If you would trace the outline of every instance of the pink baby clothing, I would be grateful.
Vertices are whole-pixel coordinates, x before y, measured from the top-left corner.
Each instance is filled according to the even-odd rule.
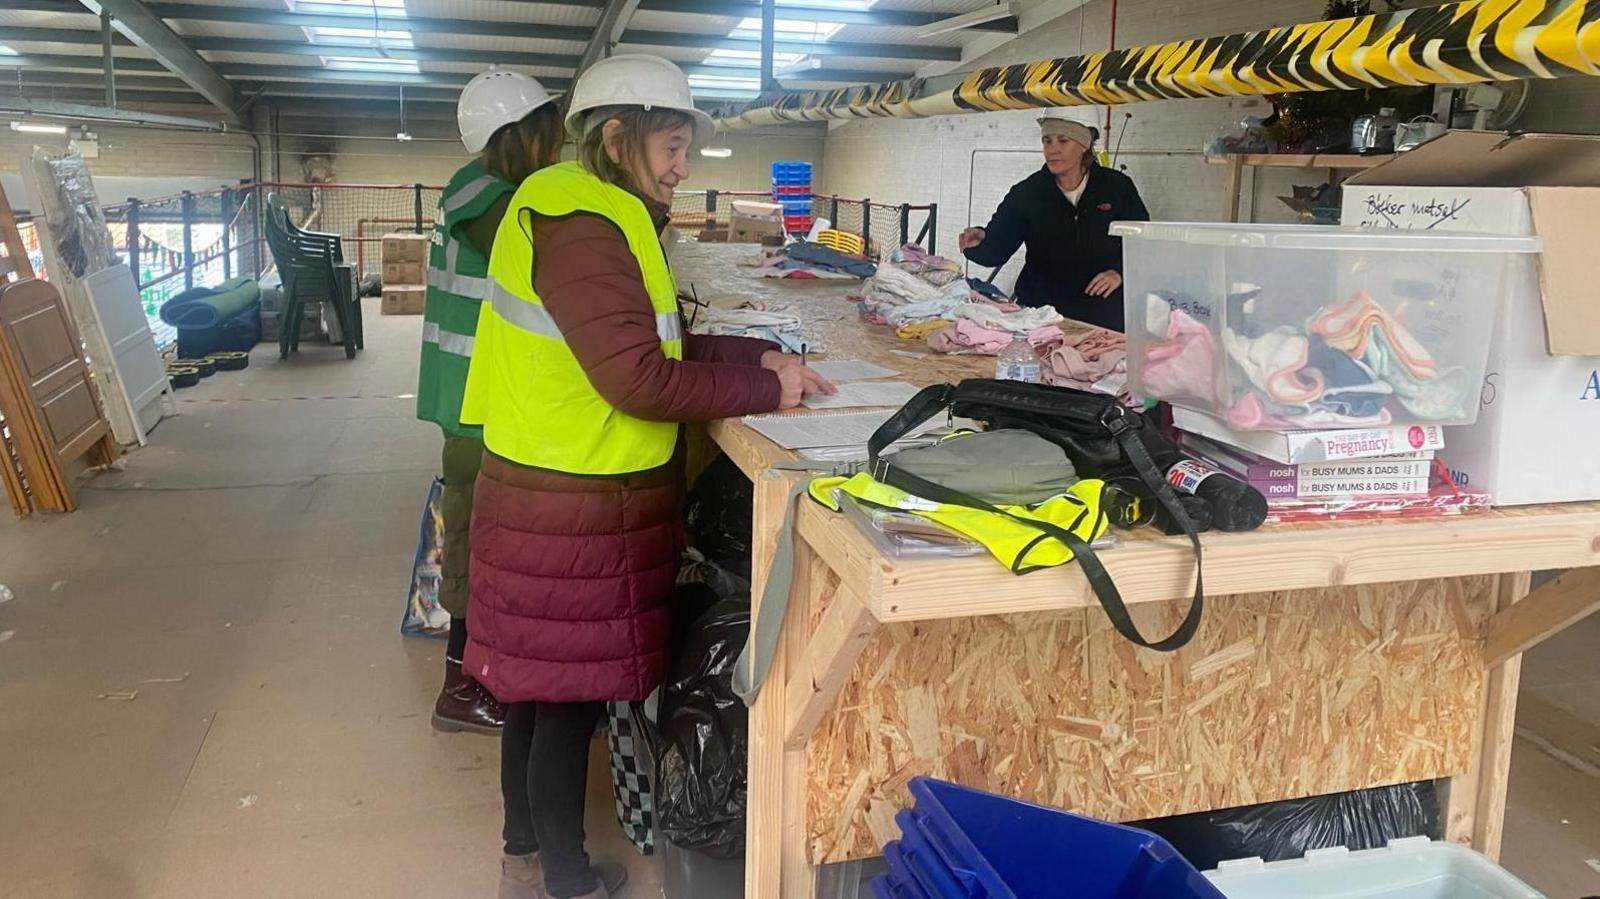
[[[1181,309],[1172,309],[1167,319],[1167,340],[1150,344],[1146,349],[1144,363],[1139,373],[1144,390],[1150,396],[1166,399],[1192,397],[1208,403],[1215,403],[1215,372],[1216,346],[1211,330]]]

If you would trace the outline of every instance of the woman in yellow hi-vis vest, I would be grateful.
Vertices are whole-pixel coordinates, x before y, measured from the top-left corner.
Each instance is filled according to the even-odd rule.
[[[470,632],[464,669],[508,705],[502,739],[502,783],[505,812],[501,899],[607,897],[619,890],[626,876],[619,866],[592,867],[582,843],[589,740],[607,701],[642,700],[660,683],[664,670],[672,595],[681,552],[683,476],[680,424],[797,406],[805,392],[832,387],[768,342],[686,335],[660,238],[675,188],[688,176],[688,150],[711,132],[711,119],[694,107],[687,79],[673,63],[654,57],[622,54],[593,64],[574,84],[566,128],[579,141],[579,161],[547,167],[523,181],[496,236],[462,409],[462,422],[481,425],[486,448],[476,490],[471,537]]]

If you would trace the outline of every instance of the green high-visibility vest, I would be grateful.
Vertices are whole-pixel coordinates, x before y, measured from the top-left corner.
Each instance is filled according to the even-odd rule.
[[[476,158],[456,172],[443,192],[437,210],[429,258],[417,403],[417,418],[436,423],[450,436],[480,438],[481,428],[461,423],[460,414],[480,308],[487,293],[488,257],[463,238],[466,225],[484,215],[497,201],[516,190],[515,185],[488,171]]]
[[[558,218],[583,213],[598,215],[612,222],[622,234],[638,264],[653,311],[662,354],[672,360],[683,359],[683,324],[675,286],[654,222],[641,199],[590,174],[576,163],[563,163],[538,170],[518,188],[496,236],[489,268],[488,300],[480,315],[461,419],[482,426],[485,445],[498,456],[528,466],[581,475],[617,475],[653,469],[671,460],[680,424],[639,419],[613,406],[594,388],[532,284],[533,254],[530,215]]]

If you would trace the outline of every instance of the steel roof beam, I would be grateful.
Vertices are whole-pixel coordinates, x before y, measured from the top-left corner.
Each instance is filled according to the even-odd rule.
[[[161,2],[147,5],[150,12],[164,19],[310,27],[372,28],[374,18],[370,15],[309,13],[284,10]],[[414,34],[455,34],[568,41],[586,45],[594,31],[586,27],[545,25],[533,23],[415,17],[379,17],[380,24],[388,21]],[[962,57],[959,47],[870,43],[778,41],[777,52],[916,60],[957,61]],[[633,29],[622,33],[619,43],[645,46],[760,50],[760,39],[720,35]],[[8,0],[17,9],[63,11],[62,0]],[[138,2],[134,0],[108,0],[108,2]]]
[[[598,60],[609,55],[639,6],[640,0],[608,0],[574,70],[575,79]]]
[[[464,62],[561,68],[574,68],[579,57],[509,51],[426,47],[377,49],[370,46],[342,47],[291,41],[269,41],[215,37],[196,37],[188,40],[197,49],[208,52],[221,51],[313,56],[352,56],[366,58],[391,58],[441,62]],[[0,42],[39,42],[89,44],[97,41],[97,33],[80,29],[13,27],[0,26]],[[861,83],[912,76],[911,72],[821,68],[792,76],[792,80],[820,83]],[[723,75],[757,75],[757,68],[687,63],[679,65],[688,73]],[[118,57],[119,69],[136,58]]]
[[[237,110],[239,101],[228,81],[140,0],[79,0],[84,7],[97,15],[108,14],[116,30],[150,53],[161,64],[180,78],[220,111],[228,124],[244,124]]]

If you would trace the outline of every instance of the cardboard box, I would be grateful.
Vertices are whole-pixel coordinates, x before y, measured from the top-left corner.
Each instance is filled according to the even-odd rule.
[[[408,233],[391,233],[382,237],[382,262],[386,264],[392,262],[419,262],[426,263],[428,246],[430,239],[428,235]]]
[[[384,262],[382,273],[382,284],[386,286],[417,286],[426,284],[427,264],[422,262]]]
[[[385,286],[382,291],[381,313],[387,315],[419,315],[423,313],[426,295],[426,288],[422,286]]]
[[[759,243],[766,237],[783,237],[783,227],[781,221],[768,221],[760,219],[751,219],[736,215],[731,218],[728,241],[735,243]]]
[[[1595,463],[1595,448],[1600,445],[1600,303],[1594,302],[1595,235],[1600,233],[1600,138],[1574,135],[1452,132],[1346,181],[1343,196],[1343,223],[1378,228],[1433,229],[1541,237],[1543,255],[1509,280],[1493,331],[1479,417],[1474,425],[1451,428],[1441,457],[1459,485],[1489,491],[1497,506],[1600,499],[1600,466]]]

